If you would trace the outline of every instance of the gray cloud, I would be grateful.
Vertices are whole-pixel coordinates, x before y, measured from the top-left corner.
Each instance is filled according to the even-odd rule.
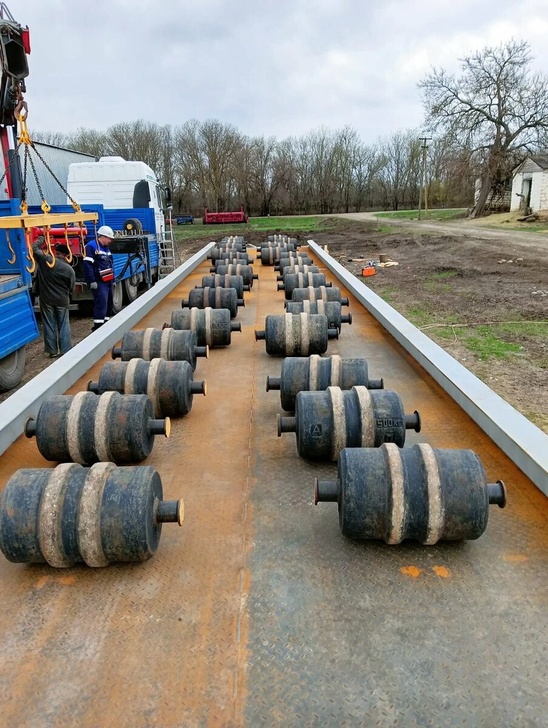
[[[365,141],[422,123],[422,105],[416,84],[433,65],[458,70],[458,58],[474,50],[515,37],[530,41],[538,70],[548,71],[548,53],[544,42],[548,29],[544,0],[522,0],[519,6],[509,0],[321,0],[174,0],[102,0],[86,3],[74,0],[31,0],[11,9],[17,20],[30,27],[33,46],[28,83],[29,126],[39,130],[70,131],[80,126],[103,129],[119,121],[143,118],[161,124],[180,124],[191,118],[216,118],[250,135],[296,136],[323,125],[330,128],[355,127]]]

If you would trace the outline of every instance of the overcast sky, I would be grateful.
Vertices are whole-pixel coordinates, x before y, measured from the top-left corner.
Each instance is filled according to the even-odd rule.
[[[513,37],[531,43],[535,69],[548,73],[548,0],[293,0],[11,0],[7,0],[14,19],[30,28],[32,46],[27,92],[30,129],[68,132],[82,126],[102,130],[117,122],[143,119],[162,124],[179,125],[190,119],[218,119],[251,136],[272,135],[281,139],[323,126],[336,130],[350,124],[368,144],[399,129],[422,126],[422,103],[416,84],[434,66],[457,70],[459,58],[486,45],[496,45]]]

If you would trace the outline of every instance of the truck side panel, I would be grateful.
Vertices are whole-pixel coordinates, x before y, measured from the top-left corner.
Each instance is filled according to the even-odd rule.
[[[0,295],[0,360],[38,337],[39,333],[28,287],[23,287]]]
[[[26,243],[22,230],[0,230],[0,360],[37,338],[39,333],[29,291],[31,275],[26,268],[31,266],[26,254]],[[20,215],[19,200],[0,200],[0,217]]]

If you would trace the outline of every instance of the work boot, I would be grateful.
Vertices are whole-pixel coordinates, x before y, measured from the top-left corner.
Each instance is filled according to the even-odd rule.
[[[103,323],[94,322],[92,329],[92,333],[93,332],[100,328],[103,324]]]

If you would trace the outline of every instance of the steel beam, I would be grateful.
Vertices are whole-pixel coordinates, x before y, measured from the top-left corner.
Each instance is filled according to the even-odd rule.
[[[23,433],[25,423],[29,417],[36,417],[40,405],[47,397],[63,393],[120,340],[124,334],[134,326],[206,258],[214,243],[209,243],[175,270],[115,316],[98,330],[75,346],[2,403],[0,405],[0,455]]]
[[[396,340],[460,406],[516,465],[531,479],[544,494],[548,496],[548,436],[406,319],[327,253],[315,241],[309,240],[308,245],[314,253],[323,263],[383,326]]]
[[[95,212],[75,212],[57,213],[43,213],[34,215],[6,216],[0,217],[0,228],[5,229],[27,229],[37,227],[57,225],[77,222],[79,223],[88,221],[93,222],[98,222],[98,214]]]

